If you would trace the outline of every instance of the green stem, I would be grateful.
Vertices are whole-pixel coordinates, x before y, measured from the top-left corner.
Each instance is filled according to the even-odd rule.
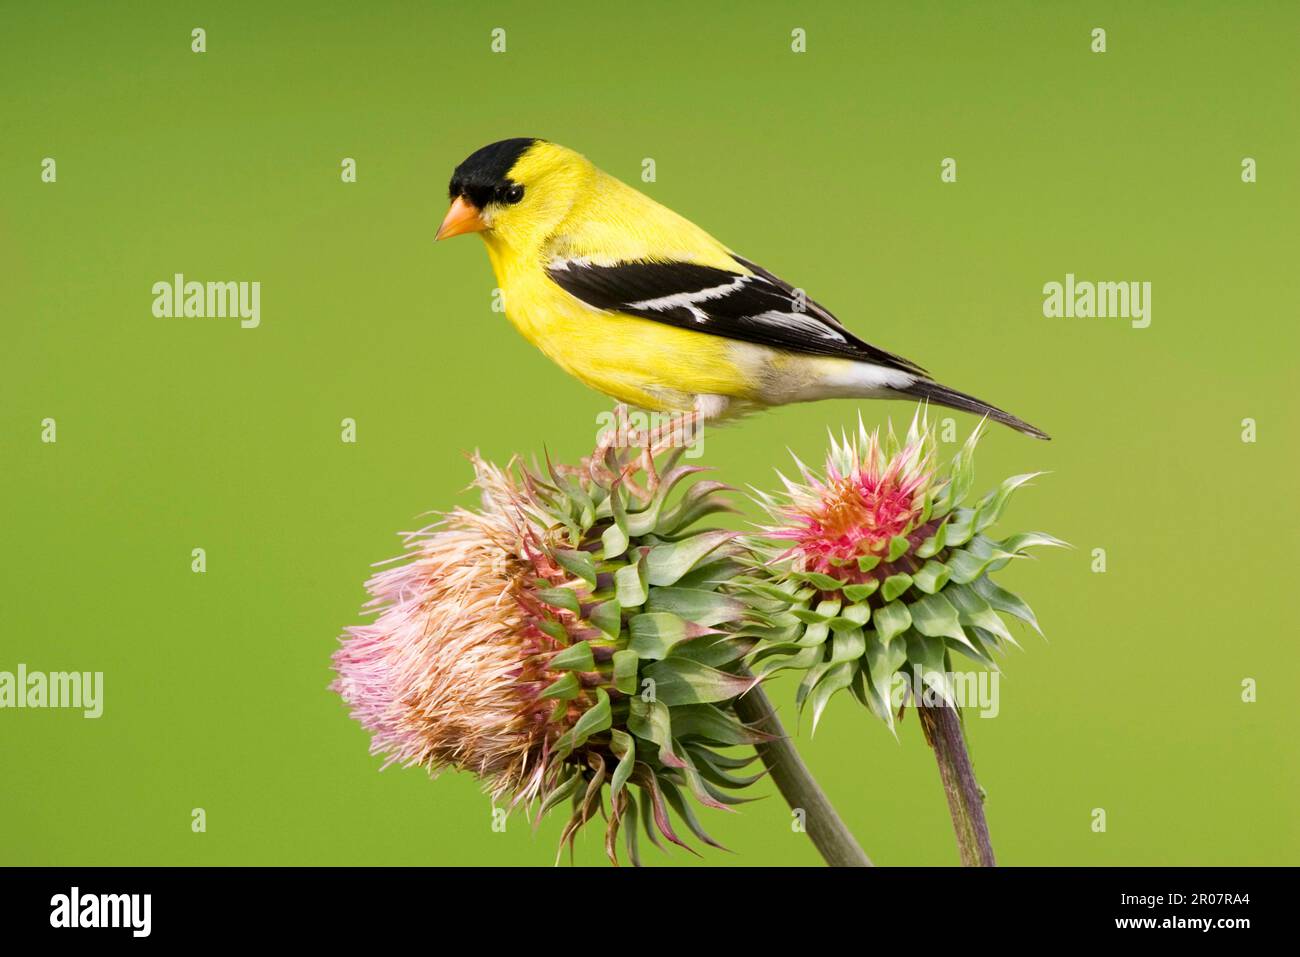
[[[975,777],[963,735],[960,718],[955,709],[945,703],[935,706],[920,705],[917,709],[926,739],[934,751],[955,831],[962,866],[996,866],[983,807],[983,797]]]
[[[776,715],[771,703],[760,686],[755,686],[735,701],[735,711],[742,721],[773,736],[773,740],[757,744],[754,748],[790,808],[804,811],[807,834],[829,867],[872,866],[871,861],[840,818],[794,747]]]

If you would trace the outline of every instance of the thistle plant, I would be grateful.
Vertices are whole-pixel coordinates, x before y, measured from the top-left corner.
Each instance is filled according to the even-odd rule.
[[[755,639],[738,634],[748,605],[719,587],[744,570],[729,530],[697,526],[701,519],[730,509],[722,483],[697,479],[702,470],[667,461],[652,494],[624,482],[626,454],[607,450],[603,468],[497,467],[475,456],[473,463],[482,507],[452,510],[433,526],[408,536],[406,563],[376,574],[368,584],[374,623],[349,629],[334,660],[338,678],[333,685],[372,736],[371,751],[403,765],[468,771],[482,779],[495,801],[525,808],[536,819],[565,802],[571,806],[560,849],[598,814],[605,816],[605,851],[615,864],[620,831],[630,861],[640,864],[637,822],[650,840],[688,846],[674,827],[672,813],[702,842],[718,847],[699,822],[691,802],[719,810],[746,800],[739,793],[762,774],[744,772],[754,755],[735,755],[733,746],[769,747],[780,733],[772,715],[748,700],[745,721],[737,716],[737,703],[756,682],[742,667]],[[802,768],[786,762],[781,771],[814,799],[821,795]]]
[[[1034,546],[1065,544],[1049,535],[1034,531],[997,538],[991,534],[1014,492],[1041,473],[1012,476],[970,506],[963,505],[974,483],[974,450],[983,432],[982,422],[946,467],[939,467],[934,433],[919,411],[902,442],[890,427],[883,439],[860,424],[856,436],[833,438],[822,475],[797,460],[798,480],[783,479],[784,494],[757,493],[772,521],[750,540],[750,571],[728,583],[732,592],[745,594],[754,609],[748,626],[736,633],[756,642],[746,659],[756,676],[765,677],[787,668],[803,672],[795,699],[800,710],[811,703],[814,730],[832,696],[846,689],[893,731],[909,697],[898,698],[895,690],[923,688],[921,696],[913,695],[926,737],[936,753],[964,864],[994,863],[979,790],[970,767],[950,679],[953,651],[996,671],[996,657],[1015,640],[1002,615],[1016,617],[1039,632],[1038,622],[1028,604],[994,582],[996,573]]]

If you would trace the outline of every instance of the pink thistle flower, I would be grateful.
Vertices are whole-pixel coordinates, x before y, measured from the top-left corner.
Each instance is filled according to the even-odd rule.
[[[698,518],[727,508],[720,483],[697,482],[670,506],[667,496],[701,470],[669,463],[655,492],[629,492],[618,477],[628,463],[610,451],[604,469],[503,470],[476,458],[474,462],[482,503],[478,509],[456,509],[428,528],[408,535],[406,561],[374,575],[367,584],[374,622],[348,629],[333,660],[338,679],[332,684],[370,735],[372,753],[406,766],[467,771],[482,779],[494,798],[541,813],[566,801],[573,807],[562,845],[598,814],[606,817],[606,854],[616,862],[615,840],[621,832],[632,862],[639,862],[635,821],[639,816],[670,842],[686,845],[672,827],[670,807],[700,840],[714,844],[684,802],[688,795],[704,806],[722,808],[734,801],[725,794],[752,781],[734,774],[734,759],[715,753],[712,746],[765,742],[771,737],[739,720],[734,703],[755,684],[739,664],[753,642],[717,627],[744,619],[748,606],[720,589],[744,567],[732,556],[732,531],[691,528]]]
[[[781,475],[789,501],[771,506],[773,517],[783,524],[764,529],[772,538],[793,544],[782,557],[792,559],[797,571],[828,574],[848,583],[865,580],[866,572],[860,571],[859,558],[885,559],[895,538],[905,537],[917,545],[934,531],[926,522],[928,504],[935,490],[934,437],[924,421],[915,419],[901,448],[890,431],[887,449],[877,431],[868,434],[860,419],[857,437],[832,438],[823,477],[796,460],[802,482],[793,482]]]
[[[974,452],[984,428],[978,426],[948,462],[938,465],[935,435],[919,410],[901,442],[890,428],[884,437],[860,424],[855,438],[832,439],[823,475],[799,463],[800,481],[783,478],[786,495],[757,494],[774,523],[749,540],[751,577],[736,584],[749,588],[758,613],[752,672],[761,677],[789,667],[807,671],[796,700],[812,702],[814,728],[831,697],[847,688],[893,729],[892,682],[896,674],[934,677],[944,695],[951,696],[946,677],[950,655],[957,652],[993,669],[995,655],[1015,639],[1000,616],[1005,613],[1038,629],[1029,605],[994,582],[993,577],[1012,560],[1027,557],[1028,548],[1065,544],[1044,532],[1027,532],[996,539],[992,530],[1014,492],[1042,473],[1011,476],[969,506],[963,504],[974,481]]]
[[[408,562],[375,574],[366,585],[372,599],[365,607],[378,615],[371,624],[350,628],[333,660],[338,679],[331,685],[352,708],[352,714],[372,736],[371,753],[386,755],[385,765],[422,766],[435,774],[446,767],[468,771],[483,779],[495,798],[509,793],[524,801],[534,797],[545,773],[548,745],[568,727],[563,715],[553,721],[553,702],[538,696],[555,677],[545,664],[560,645],[533,624],[528,593],[538,579],[558,581],[562,576],[530,540],[532,533],[522,522],[520,490],[503,471],[476,459],[477,484],[483,493],[483,511],[455,510],[434,526],[407,535]]]

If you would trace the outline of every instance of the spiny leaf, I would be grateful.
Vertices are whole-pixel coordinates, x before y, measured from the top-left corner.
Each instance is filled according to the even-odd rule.
[[[536,591],[536,597],[543,602],[553,607],[563,609],[576,614],[580,614],[580,604],[579,599],[575,591],[569,588],[546,588]]]
[[[839,663],[858,660],[865,653],[866,639],[864,631],[859,628],[852,631],[838,633],[833,637],[830,662]]]
[[[919,590],[927,594],[933,594],[943,589],[951,574],[950,570],[943,563],[930,559],[921,569],[912,574],[913,582]]]
[[[667,496],[681,479],[702,469],[698,467],[675,467],[669,463],[664,463],[659,487],[654,497],[639,511],[629,512],[627,518],[628,531],[634,537],[644,536],[654,532],[658,525],[664,504]],[[671,457],[674,461],[680,453],[674,449]]]
[[[646,612],[670,612],[704,626],[710,626],[724,622],[741,620],[747,611],[747,605],[738,599],[707,590],[664,586],[651,590],[645,605]]]
[[[798,620],[808,625],[825,624],[830,620],[830,616],[825,615],[807,608],[792,608],[791,612]]]
[[[624,694],[631,695],[636,693],[638,686],[637,678],[640,658],[634,650],[624,649],[615,652],[612,657],[614,687]]]
[[[656,826],[666,839],[693,854],[699,856],[693,849],[679,838],[674,832],[664,799],[659,779],[652,775],[649,780],[649,788],[652,801],[652,809]]]
[[[729,806],[752,802],[760,799],[756,797],[743,797],[729,792],[713,784],[710,779],[704,778],[701,782],[705,791],[716,801],[721,804]]]
[[[911,624],[911,616],[907,606],[900,602],[896,601],[875,610],[873,614],[873,623],[875,630],[883,644],[888,645],[895,637],[904,633]]]
[[[625,820],[622,827],[624,834],[625,846],[629,859],[634,867],[641,867],[641,861],[639,850],[637,826],[638,809],[637,802],[630,789],[626,793],[627,809],[624,816]]]
[[[953,458],[951,469],[951,483],[948,493],[953,506],[959,505],[965,498],[974,482],[974,451],[984,431],[982,424],[974,429],[966,442]]]
[[[568,644],[570,640],[570,636],[564,624],[557,620],[549,618],[537,620],[538,627],[547,635],[562,645]]]
[[[803,647],[810,647],[819,646],[824,643],[829,636],[830,632],[828,620],[814,622],[806,627],[801,637],[797,640],[796,645]]]
[[[836,633],[853,630],[861,627],[863,622],[857,619],[860,615],[859,609],[867,606],[854,605],[850,606],[854,611],[855,617],[851,618],[843,615],[835,617],[826,622],[826,626],[832,633]]]
[[[942,639],[922,635],[916,631],[909,631],[905,638],[908,662],[927,686],[934,686],[949,704],[953,704],[953,694],[946,670],[945,645]]]
[[[923,541],[917,548],[915,552],[918,558],[928,559],[937,554],[945,548],[947,542],[948,526],[951,516],[947,516],[940,524],[933,534]]]
[[[960,641],[966,641],[959,622],[957,611],[944,593],[928,595],[909,605],[909,610],[914,628],[922,635],[928,637],[950,637]]]
[[[739,775],[731,774],[729,769],[734,769],[736,765],[725,763],[730,760],[697,743],[691,750],[701,776],[721,788],[736,790],[742,790],[752,785],[767,774],[766,768],[750,775]]]
[[[602,543],[603,555],[606,560],[611,560],[622,556],[627,550],[630,540],[626,529],[616,524],[610,524],[602,534]]]
[[[629,621],[629,647],[642,658],[658,660],[667,657],[678,642],[714,633],[709,629],[686,620],[678,615],[666,612],[636,614]]]
[[[809,584],[822,591],[833,592],[838,591],[842,585],[841,581],[829,575],[816,572],[803,572],[790,575],[793,579]]]
[[[1027,623],[1039,634],[1043,634],[1035,615],[1029,605],[1016,595],[1001,588],[985,575],[971,582],[972,589],[987,601],[995,609],[1012,615]]]
[[[976,509],[978,516],[975,525],[975,531],[982,531],[997,522],[1012,494],[1019,488],[1033,479],[1044,474],[1043,472],[1033,472],[1009,477],[1001,483],[996,490],[990,492],[981,500]]]
[[[1038,532],[1028,532],[1011,536],[995,544],[1001,551],[1015,554],[1026,548],[1037,546],[1070,547],[1068,543],[1046,533]]]
[[[611,525],[602,535],[602,545],[604,549],[604,559],[611,560],[620,557],[625,553],[630,541],[624,498],[625,493],[621,483],[611,489],[608,501]]]
[[[647,571],[646,556],[642,555],[637,561],[621,568],[614,574],[617,601],[625,609],[640,606],[646,601],[648,592],[647,585]]]
[[[848,621],[855,626],[859,627],[865,624],[869,621],[871,613],[871,607],[865,602],[861,602],[848,605],[843,609],[840,618]]]
[[[669,586],[674,584],[704,558],[723,544],[736,536],[734,532],[719,530],[699,533],[679,541],[652,546],[646,556],[647,581],[653,586]]]
[[[635,735],[659,746],[659,761],[664,765],[670,767],[683,767],[684,763],[673,750],[671,719],[669,708],[661,701],[646,701],[639,697],[632,697],[629,704],[628,728]]]
[[[620,759],[611,780],[611,798],[616,798],[630,776],[634,767],[636,759],[636,749],[634,740],[631,735],[617,728],[611,728],[611,752]]]
[[[576,674],[572,672],[567,672],[551,684],[540,694],[540,698],[550,698],[560,700],[571,700],[576,697],[580,690],[580,683]]]
[[[904,573],[896,573],[886,578],[881,589],[881,596],[885,602],[892,602],[903,594],[911,587],[913,580],[910,574]]]
[[[643,785],[640,802],[641,819],[644,831],[653,845],[660,850],[664,849],[655,830],[653,823],[653,815],[650,789]],[[643,778],[645,774],[653,774],[649,770],[647,765],[642,764],[639,769],[643,772],[636,777]]]
[[[659,782],[665,797],[672,808],[685,823],[694,835],[704,843],[721,850],[727,849],[715,840],[703,829],[688,802],[683,798],[678,789],[671,781],[664,779]],[[702,786],[696,797],[708,806],[722,807],[722,805],[710,797],[707,803],[699,795],[703,794],[708,797]],[[687,771],[688,779],[692,772]]]
[[[1005,624],[988,601],[968,586],[955,585],[944,591],[944,595],[949,599],[957,610],[962,624],[981,628],[1007,641],[1015,642]]]
[[[664,535],[672,535],[690,526],[700,519],[708,515],[723,512],[735,511],[734,507],[719,493],[732,490],[726,483],[714,481],[700,481],[691,487],[677,504],[661,516],[655,528],[656,533]]]
[[[573,774],[558,785],[547,794],[541,803],[538,813],[538,817],[544,816],[547,812],[573,795],[583,781],[584,775],[580,770],[575,770]]]
[[[974,509],[962,508],[953,513],[952,519],[946,524],[945,546],[951,548],[961,546],[970,540],[976,532],[975,524],[976,514]]]
[[[816,613],[828,619],[838,614],[842,606],[842,601],[837,598],[829,598],[819,602],[816,608]]]
[[[689,658],[711,667],[722,668],[742,659],[754,646],[753,640],[724,634],[718,636],[706,635],[674,644],[668,656],[674,658],[682,657]]]
[[[676,583],[676,587],[710,589],[720,583],[731,582],[746,569],[737,559],[724,555],[720,558],[715,555],[697,565]]]
[[[589,552],[564,549],[556,549],[553,553],[556,560],[563,568],[571,574],[587,582],[590,587],[595,588],[597,584],[597,574]]]
[[[757,755],[752,752],[746,755],[725,755],[711,750],[701,745],[696,745],[691,749],[697,760],[706,761],[719,768],[735,770],[749,766],[757,760]]]
[[[621,603],[616,599],[611,599],[595,606],[588,614],[587,620],[609,638],[616,639],[620,634],[622,625],[621,610]]]
[[[804,649],[792,656],[767,658],[755,665],[751,665],[751,671],[756,678],[763,678],[782,670],[791,669],[805,669],[819,662],[823,654],[823,648],[819,646],[812,646]]]
[[[835,665],[826,673],[813,690],[811,697],[813,712],[813,734],[815,732],[825,708],[834,694],[850,686],[857,669],[857,663],[846,661]]]
[[[957,584],[968,584],[990,569],[1000,560],[1004,562],[1016,556],[1011,553],[997,551],[981,558],[969,549],[953,551],[945,561],[951,572],[950,581]]]
[[[582,641],[568,647],[555,654],[549,663],[549,669],[559,671],[591,671],[595,669],[595,662],[591,646],[588,641]]]
[[[847,585],[842,588],[842,592],[848,600],[855,602],[863,602],[873,594],[874,594],[879,587],[879,581],[872,579],[868,581],[860,584]]]
[[[572,729],[566,734],[573,737],[574,747],[582,745],[590,735],[609,729],[612,724],[612,711],[609,696],[603,688],[596,688],[597,702],[580,716]]]
[[[1000,650],[997,638],[991,634],[975,626],[965,627],[967,642],[959,642],[949,639],[947,643],[950,651],[958,652],[993,671],[1000,671],[992,654],[994,650]]]
[[[786,605],[795,601],[796,588],[790,584],[762,582],[747,578],[731,582],[731,588],[740,592],[757,596]]]
[[[886,723],[892,732],[894,728],[894,711],[892,704],[894,676],[907,658],[905,642],[884,643],[872,632],[868,637],[865,668],[870,684],[870,700],[873,712]]]
[[[972,642],[976,644],[990,657],[992,670],[1000,670],[992,658],[992,654],[1003,650],[1000,636],[994,634],[977,626],[971,626],[967,630]],[[1020,647],[1014,639],[1010,639],[1012,646]]]
[[[822,661],[806,671],[796,691],[796,708],[801,713],[811,693],[821,679],[832,667],[830,662]]]
[[[725,746],[750,745],[771,740],[771,736],[748,728],[734,716],[713,705],[683,705],[672,708],[672,723],[674,734],[679,738],[695,737]]]
[[[658,701],[670,706],[725,701],[741,694],[754,684],[753,680],[729,674],[688,659],[669,658],[649,665],[642,670],[643,676],[655,680],[655,694]]]

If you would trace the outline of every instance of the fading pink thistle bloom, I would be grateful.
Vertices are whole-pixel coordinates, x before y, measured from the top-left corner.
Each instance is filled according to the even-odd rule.
[[[406,563],[374,574],[366,586],[372,598],[364,608],[378,615],[373,623],[349,628],[333,660],[338,677],[331,685],[352,708],[352,714],[372,736],[371,752],[406,766],[420,765],[435,774],[446,767],[468,771],[483,779],[495,799],[512,794],[514,803],[533,800],[545,776],[548,746],[572,724],[539,694],[555,677],[545,666],[560,645],[534,625],[532,592],[539,579],[557,583],[567,578],[529,539],[536,533],[524,519],[524,498],[507,472],[476,458],[477,485],[483,493],[482,511],[456,509],[433,526],[406,536]]]

